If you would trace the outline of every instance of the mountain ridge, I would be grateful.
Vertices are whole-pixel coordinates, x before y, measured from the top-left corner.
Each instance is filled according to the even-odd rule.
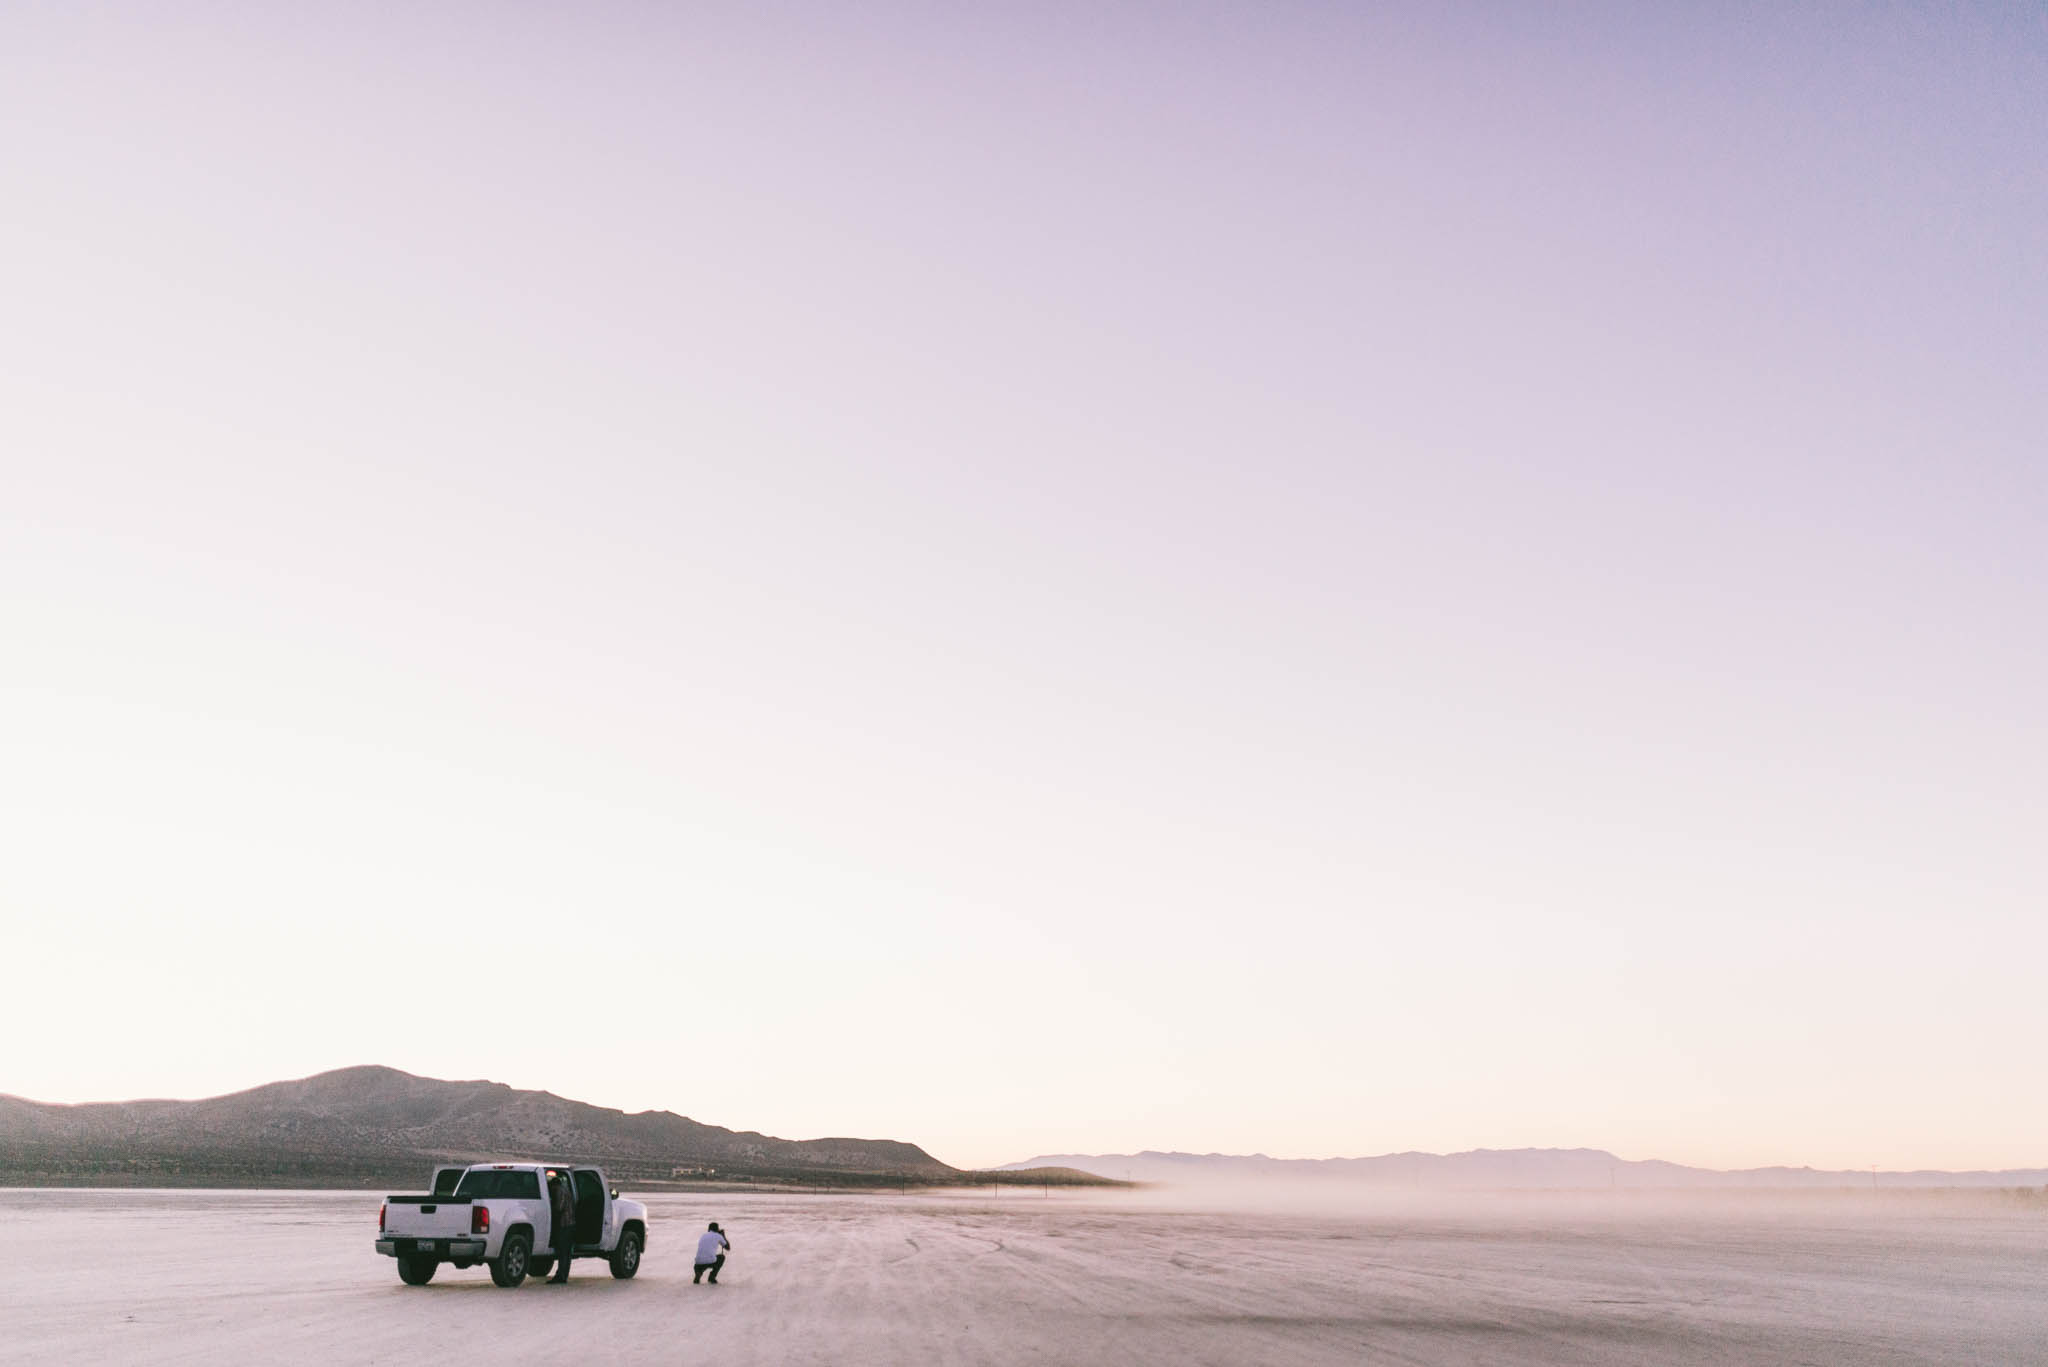
[[[998,1166],[997,1171],[1022,1171],[1044,1166],[1061,1166],[1106,1177],[1167,1185],[1199,1185],[1246,1181],[1324,1183],[1447,1189],[1775,1188],[1870,1187],[2003,1187],[2048,1185],[2048,1168],[1985,1170],[1830,1170],[1781,1165],[1729,1170],[1692,1167],[1659,1159],[1627,1160],[1601,1149],[1475,1149],[1445,1155],[1414,1151],[1356,1158],[1274,1159],[1263,1154],[1235,1155],[1148,1150],[1132,1154],[1050,1154]]]
[[[60,1104],[0,1094],[0,1185],[80,1181],[206,1183],[221,1180],[272,1182],[383,1180],[407,1175],[415,1182],[434,1163],[524,1156],[600,1162],[617,1175],[643,1180],[680,1176],[787,1182],[957,1180],[966,1176],[910,1142],[840,1137],[794,1140],[708,1125],[668,1111],[628,1112],[490,1081],[424,1078],[380,1065],[360,1065],[191,1101],[157,1100]]]

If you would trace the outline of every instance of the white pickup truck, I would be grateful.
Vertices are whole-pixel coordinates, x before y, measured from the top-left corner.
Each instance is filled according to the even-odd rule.
[[[605,1257],[614,1278],[633,1278],[646,1245],[646,1208],[642,1202],[620,1199],[598,1168],[523,1162],[436,1169],[433,1194],[388,1196],[380,1210],[376,1252],[396,1258],[400,1279],[409,1285],[426,1285],[444,1260],[459,1269],[486,1263],[497,1286],[515,1288],[529,1275],[546,1277],[566,1244],[576,1257]],[[547,1190],[548,1179],[559,1176],[570,1182],[575,1211],[574,1229],[555,1230]]]

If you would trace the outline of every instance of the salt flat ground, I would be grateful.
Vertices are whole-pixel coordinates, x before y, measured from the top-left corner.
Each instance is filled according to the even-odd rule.
[[[372,1247],[378,1199],[366,1194],[0,1190],[0,1362],[247,1363],[1128,1363],[1759,1364],[2048,1363],[2048,1215],[1986,1198],[1954,1203],[1809,1198],[1778,1204],[1731,1198],[1685,1206],[1628,1198],[1491,1197],[1271,1211],[1179,1208],[1172,1197],[658,1195],[650,1200],[651,1244],[639,1278],[617,1283],[599,1262],[580,1263],[570,1285],[495,1289],[484,1270],[442,1271],[428,1288],[406,1288]],[[690,1284],[693,1238],[714,1217],[728,1227],[736,1249],[718,1288]]]

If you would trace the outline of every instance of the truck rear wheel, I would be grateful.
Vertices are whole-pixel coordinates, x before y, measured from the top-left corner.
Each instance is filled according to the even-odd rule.
[[[629,1229],[622,1233],[616,1249],[609,1258],[610,1273],[614,1278],[623,1280],[632,1278],[638,1270],[642,1248],[642,1236],[637,1230]]]
[[[501,1288],[517,1288],[525,1279],[529,1271],[530,1239],[524,1233],[514,1233],[507,1236],[502,1246],[500,1256],[488,1262],[493,1282]]]
[[[415,1286],[425,1285],[432,1279],[440,1261],[433,1256],[401,1255],[397,1259],[399,1277],[406,1285]]]

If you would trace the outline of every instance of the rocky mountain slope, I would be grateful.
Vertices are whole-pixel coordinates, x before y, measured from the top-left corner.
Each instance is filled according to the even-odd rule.
[[[354,1067],[199,1101],[143,1101],[56,1106],[0,1095],[0,1183],[129,1182],[141,1184],[356,1184],[417,1183],[440,1161],[536,1156],[602,1163],[615,1176],[644,1180],[674,1176],[804,1183],[961,1179],[964,1175],[909,1143],[846,1138],[791,1140],[708,1125],[665,1111],[632,1114],[489,1081],[442,1081],[382,1067]]]

